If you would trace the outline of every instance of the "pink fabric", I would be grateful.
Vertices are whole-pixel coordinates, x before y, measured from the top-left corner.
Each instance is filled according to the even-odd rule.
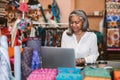
[[[28,5],[25,3],[20,3],[20,7],[19,5],[18,9],[23,12],[28,12]]]
[[[56,70],[58,69],[52,69],[44,68],[46,69],[41,68],[41,69],[34,70],[29,76],[27,79],[28,80],[56,80],[56,76],[58,71]]]
[[[10,63],[13,64],[14,64],[14,58],[10,58]]]

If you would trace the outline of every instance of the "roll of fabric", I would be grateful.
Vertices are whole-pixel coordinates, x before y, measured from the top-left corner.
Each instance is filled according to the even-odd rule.
[[[14,70],[15,80],[21,80],[21,61],[20,48],[19,46],[15,46],[14,49]]]
[[[8,52],[7,48],[8,50],[7,37],[5,36],[0,36],[0,80],[12,80],[13,76],[12,76],[10,64],[8,56]]]

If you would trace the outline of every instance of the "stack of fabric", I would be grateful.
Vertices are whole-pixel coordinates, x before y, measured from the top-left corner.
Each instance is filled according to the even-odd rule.
[[[84,73],[85,77],[84,75],[84,80],[111,80],[111,78],[110,74],[106,69],[102,68],[91,68],[87,67],[84,69]]]
[[[80,69],[74,68],[58,68],[58,74],[56,78],[56,80],[82,80],[82,77],[80,73]]]
[[[43,69],[42,67],[41,69],[37,69],[32,72],[27,79],[28,80],[56,80],[57,70],[58,69],[45,68]]]
[[[114,80],[120,80],[120,69],[115,69],[114,72]]]

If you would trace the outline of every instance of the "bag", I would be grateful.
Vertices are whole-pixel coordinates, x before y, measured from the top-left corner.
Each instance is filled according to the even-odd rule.
[[[22,71],[22,78],[25,78],[23,80],[25,79],[26,80],[26,79],[30,74],[32,71],[33,70],[37,68],[40,68],[40,54],[41,40],[38,38],[34,37],[30,37],[29,39],[28,37],[27,46],[26,48],[25,46],[22,54],[21,57],[22,62],[21,60],[22,69],[21,67]],[[35,49],[37,52],[37,58],[38,56],[37,61],[35,60],[35,64],[37,62],[39,62],[38,65],[39,66],[34,66],[34,61],[33,57],[34,59],[33,52]],[[33,65],[32,63],[33,60]]]
[[[28,47],[24,47],[23,54],[22,52],[21,59],[21,68],[22,80],[27,80],[23,78],[26,78],[28,75],[29,77],[29,75],[31,72],[30,64],[31,64],[32,53],[32,49]]]

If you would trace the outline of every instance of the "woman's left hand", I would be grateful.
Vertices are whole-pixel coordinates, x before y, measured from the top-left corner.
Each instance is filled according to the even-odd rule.
[[[83,66],[85,63],[85,59],[83,58],[79,58],[77,59],[76,60],[76,66]]]

